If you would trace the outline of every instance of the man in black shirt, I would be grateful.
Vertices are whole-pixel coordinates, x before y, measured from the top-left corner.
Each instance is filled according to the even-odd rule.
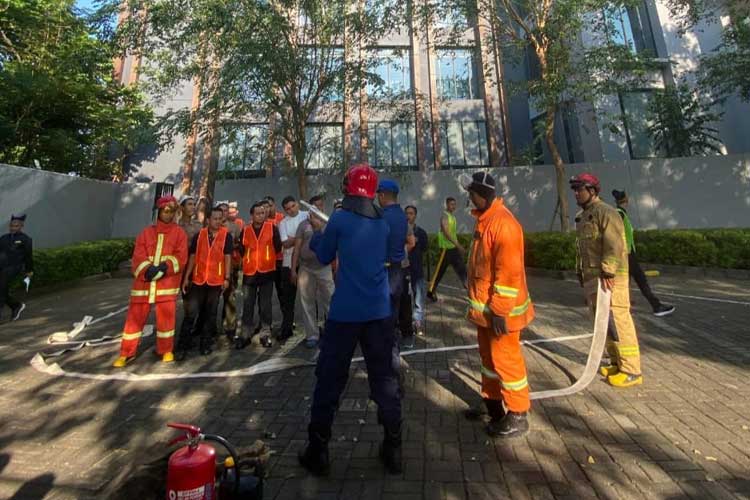
[[[28,279],[33,275],[32,239],[23,232],[26,215],[11,215],[9,227],[9,233],[0,237],[0,317],[5,304],[11,308],[11,320],[16,321],[25,308],[25,304],[17,300],[9,294],[9,285],[12,280],[24,272]]]
[[[428,236],[424,229],[420,227],[416,224],[417,210],[416,206],[411,205],[406,207],[405,211],[408,223],[412,228],[416,241],[416,245],[409,251],[408,256],[410,263],[410,277],[411,285],[414,301],[413,314],[414,328],[419,336],[424,335],[424,319],[426,288],[423,266],[424,256],[428,248]]]
[[[272,300],[272,294],[276,270],[277,255],[281,254],[282,246],[279,230],[267,216],[266,209],[262,201],[251,206],[251,220],[243,229],[239,247],[242,256],[241,265],[241,270],[243,274],[243,295],[244,299],[241,331],[235,338],[235,349],[241,349],[248,345],[256,332],[261,331],[260,343],[265,347],[271,347]],[[253,329],[254,309],[257,300],[259,312],[259,329]]]
[[[216,206],[211,212],[208,227],[201,229],[192,239],[189,246],[189,258],[182,282],[182,290],[185,295],[184,303],[185,313],[176,350],[176,361],[184,360],[192,346],[192,337],[195,330],[200,330],[200,353],[206,355],[212,352],[211,344],[216,330],[216,321],[219,299],[223,291],[229,288],[232,261],[233,241],[231,233],[223,225],[223,210]],[[199,316],[205,319],[197,328],[195,324]]]

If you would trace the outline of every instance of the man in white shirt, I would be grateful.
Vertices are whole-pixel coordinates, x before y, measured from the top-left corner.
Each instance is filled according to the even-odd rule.
[[[282,201],[282,207],[286,215],[279,225],[279,232],[282,243],[283,253],[281,276],[281,300],[282,322],[281,332],[278,339],[281,343],[293,335],[293,328],[296,293],[296,285],[292,282],[291,272],[292,258],[294,250],[295,238],[299,224],[308,218],[308,212],[300,210],[296,198],[287,195]]]

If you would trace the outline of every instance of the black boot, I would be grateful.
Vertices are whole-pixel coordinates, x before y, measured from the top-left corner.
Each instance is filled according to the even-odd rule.
[[[509,412],[500,420],[493,419],[487,426],[487,431],[490,436],[495,437],[510,438],[524,436],[529,430],[529,426],[526,413]]]
[[[488,415],[494,420],[499,420],[503,418],[505,414],[501,401],[486,399],[482,399],[482,401],[477,403],[476,405],[464,410],[463,414],[466,419],[472,421],[477,421]]]
[[[380,457],[384,464],[387,471],[391,474],[398,475],[402,473],[402,439],[401,424],[387,426],[384,425],[384,440],[380,452]]]
[[[305,449],[300,451],[298,456],[300,464],[311,473],[316,476],[328,476],[330,473],[330,462],[328,448],[328,444],[331,434],[330,429],[317,428],[312,423],[308,427],[308,443]]]

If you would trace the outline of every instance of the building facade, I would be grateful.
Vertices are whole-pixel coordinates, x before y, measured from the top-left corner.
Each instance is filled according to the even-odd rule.
[[[347,162],[366,160],[382,171],[422,171],[505,166],[511,164],[552,162],[536,131],[545,118],[524,93],[512,93],[512,84],[534,76],[535,64],[530,56],[507,62],[494,46],[486,24],[480,17],[479,22],[456,38],[443,33],[461,19],[442,19],[428,26],[413,21],[410,27],[388,37],[366,52],[377,61],[375,70],[387,91],[404,96],[396,106],[375,106],[379,96],[370,88],[361,89],[354,99],[350,93],[339,98],[346,101],[341,113],[308,123],[309,147],[308,173],[326,173]],[[649,125],[646,111],[655,90],[671,85],[697,66],[697,57],[712,50],[720,41],[721,24],[700,25],[685,34],[678,33],[664,0],[644,0],[636,7],[625,8],[613,14],[611,39],[635,52],[648,51],[656,56],[660,66],[640,89],[587,102],[567,102],[557,115],[556,142],[565,163],[615,162],[663,156],[646,132]],[[180,183],[184,171],[192,171],[198,177],[210,162],[218,162],[219,178],[279,177],[286,174],[288,150],[269,147],[269,120],[251,119],[219,137],[219,148],[209,148],[197,137],[178,137],[172,149],[156,154],[142,152],[133,156],[130,167],[133,180]],[[750,123],[750,105],[731,98],[722,122],[716,125],[727,154],[749,152],[750,142],[742,132]],[[181,91],[157,107],[157,111],[200,105],[196,86],[187,82]],[[130,57],[116,63],[115,72],[124,84],[136,81],[141,60]],[[581,33],[583,44],[595,43],[592,34]],[[609,124],[619,120],[618,134]],[[394,112],[394,108],[409,109],[410,113]]]

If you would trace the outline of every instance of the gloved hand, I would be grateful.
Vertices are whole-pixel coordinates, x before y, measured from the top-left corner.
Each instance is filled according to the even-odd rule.
[[[156,275],[160,270],[159,267],[151,265],[146,270],[144,274],[144,279],[147,281],[152,281]]]
[[[499,316],[492,314],[492,327],[494,334],[498,337],[508,333],[508,332],[504,316]]]
[[[166,274],[168,267],[166,262],[162,262],[158,267],[159,271],[160,271],[164,274]]]

